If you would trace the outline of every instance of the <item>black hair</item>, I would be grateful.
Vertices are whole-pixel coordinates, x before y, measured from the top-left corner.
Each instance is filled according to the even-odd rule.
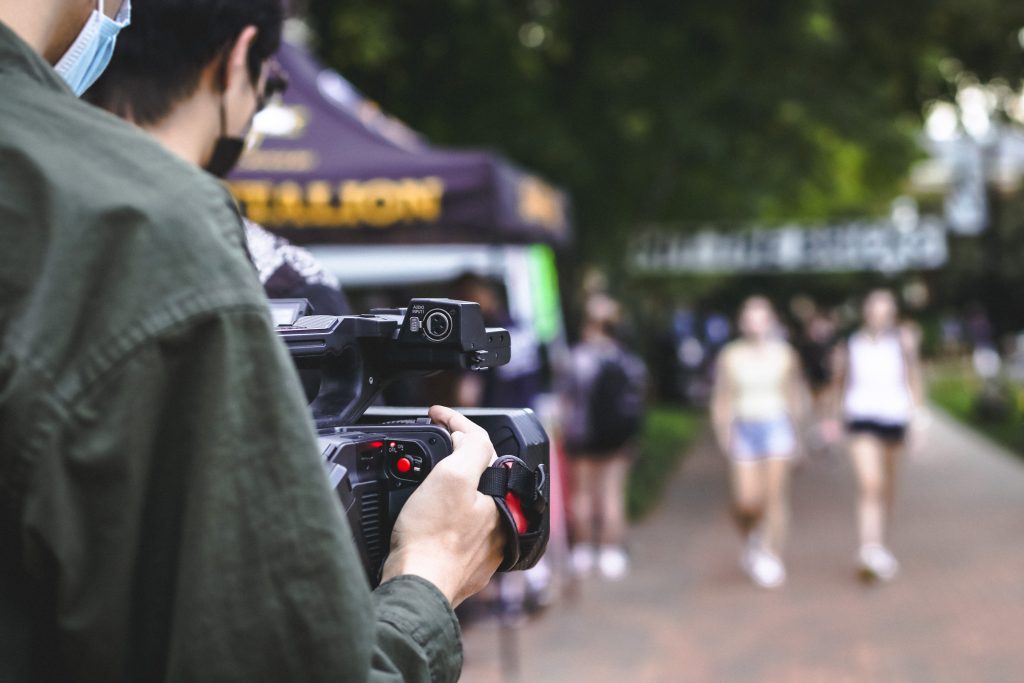
[[[262,64],[276,52],[280,44],[284,13],[283,0],[143,0],[133,4],[130,26],[120,33],[112,61],[104,74],[86,94],[87,100],[123,118],[129,118],[139,125],[153,125],[166,117],[178,103],[194,94],[199,85],[200,75],[208,65],[224,58],[244,28],[253,25],[258,31],[248,54],[248,71],[253,83],[258,80]]]

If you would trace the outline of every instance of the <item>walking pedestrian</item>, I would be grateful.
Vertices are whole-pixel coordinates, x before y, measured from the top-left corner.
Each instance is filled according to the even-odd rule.
[[[828,424],[831,413],[831,395],[834,382],[834,366],[837,345],[841,340],[834,314],[814,308],[802,322],[802,328],[797,337],[796,348],[803,365],[803,371],[810,395],[810,415],[808,421],[813,426],[804,431],[804,445],[809,455],[822,455],[830,452],[836,440],[834,434],[827,434],[821,427]]]
[[[857,562],[864,579],[890,580],[898,574],[899,564],[888,548],[887,533],[892,511],[898,465],[916,418],[923,416],[924,394],[917,339],[913,331],[899,322],[897,301],[888,290],[875,290],[868,295],[863,306],[863,324],[837,352],[837,382],[834,394],[838,400],[848,436],[848,448],[856,471],[859,487],[857,514],[860,546]]]
[[[786,570],[782,560],[788,525],[788,483],[790,466],[798,451],[797,429],[803,410],[803,387],[798,356],[780,334],[778,320],[770,301],[756,295],[744,301],[739,316],[740,337],[726,346],[718,357],[712,404],[712,418],[719,445],[730,461],[731,484],[735,519],[744,541],[740,564],[754,583],[765,588],[777,588],[786,582]]]
[[[627,575],[629,563],[624,546],[626,528],[625,487],[635,441],[643,423],[646,372],[642,361],[626,349],[618,334],[622,310],[617,302],[603,294],[591,295],[587,303],[581,341],[572,350],[562,390],[566,414],[566,448],[572,463],[572,512],[574,543],[571,565],[578,575],[588,575],[596,565],[603,577],[610,580],[620,579]]]

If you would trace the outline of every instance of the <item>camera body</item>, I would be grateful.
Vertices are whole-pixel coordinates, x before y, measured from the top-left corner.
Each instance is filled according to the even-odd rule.
[[[472,371],[496,367],[510,361],[510,337],[505,329],[485,327],[479,304],[447,299],[414,299],[407,309],[376,309],[369,314],[337,317],[309,315],[309,304],[303,300],[275,300],[271,306],[277,328],[301,374],[317,429],[325,470],[347,516],[370,583],[377,586],[389,548],[392,528],[406,501],[441,460],[452,453],[452,442],[447,430],[430,422],[425,409],[368,408],[388,383],[407,373],[431,373],[446,370]],[[549,440],[537,417],[528,409],[475,409],[461,411],[486,430],[500,458],[481,478],[480,491],[494,498],[508,534],[502,571],[530,568],[544,553],[548,536]]]
[[[446,431],[434,425],[418,424],[321,429],[318,435],[323,461],[332,487],[336,492],[350,524],[362,562],[371,583],[376,584],[390,545],[391,531],[399,513],[411,494],[437,464],[452,451],[451,441]]]

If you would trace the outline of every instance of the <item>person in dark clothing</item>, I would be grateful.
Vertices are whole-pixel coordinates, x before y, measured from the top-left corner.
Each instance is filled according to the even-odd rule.
[[[833,315],[822,311],[815,311],[803,321],[803,326],[797,339],[796,348],[800,358],[804,376],[811,400],[811,411],[810,415],[813,428],[806,430],[806,440],[805,445],[809,453],[818,455],[828,453],[835,440],[821,429],[828,421],[830,406],[830,393],[834,377],[834,367],[840,343],[837,324]]]
[[[247,247],[267,296],[272,299],[307,299],[317,315],[351,315],[352,310],[336,276],[325,269],[308,250],[295,246],[282,237],[274,234],[261,226],[244,219]]]
[[[645,409],[646,369],[642,361],[628,350],[618,337],[623,314],[618,302],[603,294],[594,294],[587,300],[580,342],[572,348],[567,365],[560,374],[566,448],[572,463],[572,524],[574,543],[571,560],[574,571],[583,576],[590,574],[595,566],[604,578],[618,581],[628,574],[629,559],[625,549],[626,522],[625,487]]]
[[[832,317],[825,313],[817,312],[808,321],[797,342],[797,348],[808,384],[816,398],[831,386],[833,375],[832,363],[839,340],[837,325]]]

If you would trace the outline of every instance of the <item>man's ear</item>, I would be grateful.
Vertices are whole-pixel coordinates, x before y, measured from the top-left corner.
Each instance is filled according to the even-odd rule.
[[[229,52],[225,77],[225,90],[229,92],[238,89],[243,89],[251,87],[251,80],[248,68],[248,56],[250,48],[257,35],[258,31],[255,26],[249,25],[242,30]]]

